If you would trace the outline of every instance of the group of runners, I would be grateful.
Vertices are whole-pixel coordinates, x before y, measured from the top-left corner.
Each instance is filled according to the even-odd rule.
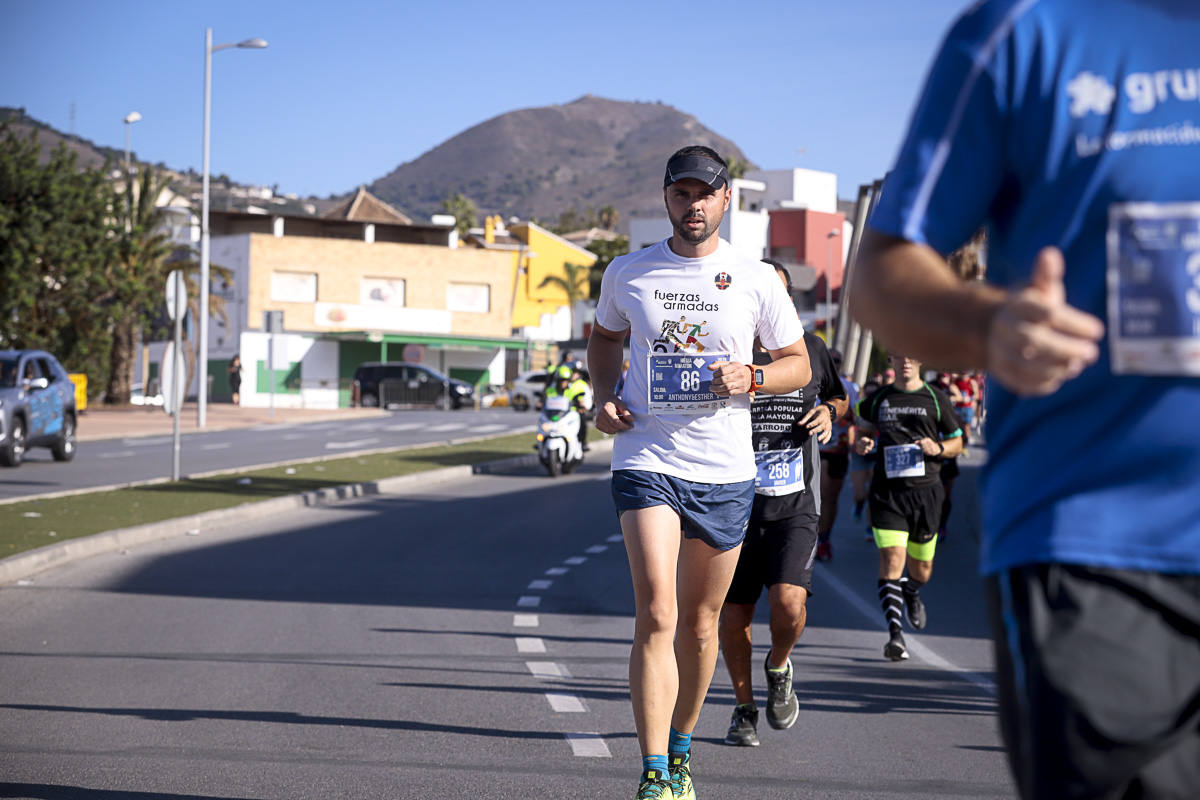
[[[614,435],[612,496],[627,550],[636,606],[628,679],[643,766],[635,798],[694,799],[691,738],[721,651],[737,697],[726,741],[740,746],[758,743],[750,623],[764,587],[770,609],[770,647],[763,665],[769,725],[789,728],[800,714],[790,653],[804,628],[814,560],[833,555],[827,540],[841,479],[871,462],[871,477],[855,487],[856,512],[866,505],[879,558],[878,595],[888,632],[882,655],[897,662],[909,656],[902,629],[927,625],[921,589],[930,580],[945,497],[942,466],[960,454],[981,410],[953,380],[940,389],[924,380],[923,366],[989,372],[989,474],[985,486],[981,568],[991,592],[1002,733],[1018,789],[1024,798],[1196,797],[1200,772],[1200,425],[1162,423],[1194,419],[1200,400],[1200,140],[1163,132],[1200,129],[1193,53],[1200,11],[1185,2],[985,0],[966,12],[948,36],[868,229],[852,292],[854,314],[891,349],[893,379],[850,398],[833,354],[796,319],[786,271],[741,255],[716,235],[730,199],[728,165],[707,146],[684,147],[667,160],[663,196],[674,232],[666,241],[614,260],[605,273],[588,351],[599,430]],[[990,232],[989,284],[959,279],[945,259],[984,226]],[[702,323],[670,348],[653,345],[681,313]],[[632,355],[622,381],[625,339]]]

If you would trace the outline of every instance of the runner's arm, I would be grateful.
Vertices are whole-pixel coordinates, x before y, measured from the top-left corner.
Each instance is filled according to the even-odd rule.
[[[802,337],[790,346],[775,350],[768,350],[773,360],[770,364],[754,366],[728,361],[715,362],[708,367],[713,371],[712,392],[722,396],[731,396],[750,393],[752,389],[752,369],[762,369],[764,382],[760,389],[764,392],[774,394],[786,394],[807,385],[811,379],[811,367],[808,356],[807,348]]]
[[[1049,394],[1097,359],[1104,328],[1100,320],[1066,304],[1062,275],[1064,267],[1060,251],[1048,247],[1037,255],[1031,286],[1011,293],[975,282],[961,282],[938,253],[928,246],[869,230],[863,246],[864,256],[853,277],[854,315],[890,347],[924,361],[958,369],[983,367],[1018,394]]]
[[[588,366],[595,399],[595,426],[604,433],[613,434],[632,429],[633,418],[627,407],[617,395],[615,387],[620,379],[623,360],[624,342],[627,331],[612,331],[594,323],[588,344]]]

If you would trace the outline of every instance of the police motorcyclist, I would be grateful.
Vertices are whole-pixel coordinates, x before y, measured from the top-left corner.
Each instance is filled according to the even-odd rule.
[[[565,397],[571,406],[579,413],[581,422],[579,432],[580,447],[585,451],[589,449],[586,441],[587,435],[586,413],[590,405],[589,401],[590,389],[586,381],[577,376],[577,369],[572,365],[564,364],[552,369],[553,381],[546,387],[545,398],[560,396]]]

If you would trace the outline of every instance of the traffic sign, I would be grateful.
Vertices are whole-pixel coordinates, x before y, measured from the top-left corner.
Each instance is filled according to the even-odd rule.
[[[168,318],[173,321],[186,313],[187,295],[184,286],[182,270],[174,270],[168,275],[166,286],[166,302]]]
[[[167,343],[162,360],[160,381],[164,402],[163,409],[169,414],[175,414],[181,406],[185,391],[186,367],[183,363],[181,347],[177,354],[174,341],[172,341]]]

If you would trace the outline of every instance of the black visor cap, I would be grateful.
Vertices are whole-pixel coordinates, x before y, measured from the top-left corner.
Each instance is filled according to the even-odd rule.
[[[703,156],[689,156],[677,156],[668,162],[664,179],[664,188],[680,180],[691,178],[699,180],[714,188],[720,188],[728,184],[728,173],[726,169],[719,161]]]

